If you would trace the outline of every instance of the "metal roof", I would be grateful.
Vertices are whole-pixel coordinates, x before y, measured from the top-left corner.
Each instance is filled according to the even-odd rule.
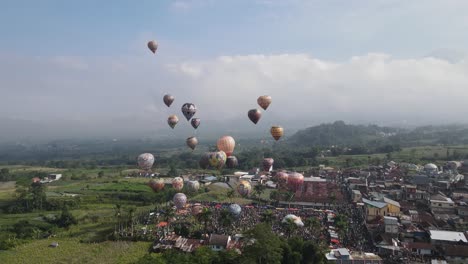
[[[364,198],[362,199],[363,203],[370,205],[374,207],[381,208],[385,207],[387,204],[383,202],[372,201]]]
[[[468,242],[466,237],[465,236],[462,232],[446,231],[440,230],[430,230],[430,236],[432,240],[437,240],[455,242],[461,241],[465,243],[467,243]]]

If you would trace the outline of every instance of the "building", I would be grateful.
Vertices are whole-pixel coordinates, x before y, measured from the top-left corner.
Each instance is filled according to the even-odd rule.
[[[302,186],[296,191],[295,196],[295,201],[300,202],[326,203],[341,202],[343,198],[340,187],[335,183],[329,182],[325,179],[318,177],[305,177]]]
[[[430,202],[430,208],[433,213],[455,213],[456,211],[455,204],[452,199],[448,198],[439,194],[431,197]]]
[[[454,244],[464,243],[468,243],[466,236],[461,232],[450,231],[436,230],[431,230],[429,231],[431,240],[431,244],[435,245]]]
[[[464,264],[468,263],[468,246],[460,245],[455,245],[451,246],[448,246],[444,248],[444,255],[448,263],[459,264]]]
[[[350,253],[348,249],[344,248],[339,248],[337,249],[333,249],[325,255],[328,263],[347,264],[380,264],[384,262],[378,255],[371,253],[362,253],[356,252]]]
[[[362,201],[364,203],[366,211],[366,217],[367,221],[370,221],[375,219],[378,217],[382,217],[382,218],[387,215],[387,203],[375,201],[373,201],[363,198]]]
[[[399,216],[400,212],[400,210],[401,206],[400,206],[399,202],[393,200],[386,197],[384,197],[382,201],[386,203],[387,203],[387,215],[394,216]]]
[[[211,234],[208,244],[210,248],[214,251],[219,251],[224,250],[229,247],[228,246],[231,241],[231,237],[229,236],[223,235]]]
[[[353,202],[361,202],[362,196],[361,192],[358,190],[353,190],[352,193],[352,198]]]
[[[397,234],[399,233],[399,229],[398,220],[396,217],[392,217],[386,216],[384,217],[385,233],[393,234]]]
[[[408,243],[406,247],[407,248],[413,253],[419,255],[424,256],[428,256],[432,255],[434,250],[434,246],[432,244],[428,243],[419,242],[416,242],[412,243]]]

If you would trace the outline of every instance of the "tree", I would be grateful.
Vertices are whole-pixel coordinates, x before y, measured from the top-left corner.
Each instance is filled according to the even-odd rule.
[[[252,229],[246,232],[246,236],[251,242],[246,245],[243,250],[243,259],[242,263],[274,264],[280,264],[282,259],[282,255],[283,251],[281,247],[281,242],[278,236],[272,232],[271,228],[268,224],[262,223],[257,225]]]
[[[103,178],[104,176],[104,171],[99,171],[98,174],[98,178]]]
[[[132,206],[128,210],[128,222],[130,222],[131,228],[131,235],[133,238],[134,228],[134,214],[136,210],[136,208]]]
[[[259,197],[260,199],[260,197],[263,193],[265,190],[265,186],[261,184],[258,184],[254,186],[254,190],[257,195],[257,197]]]
[[[193,260],[194,258],[195,262],[193,263],[202,264],[211,264],[216,256],[216,255],[210,248],[206,246],[201,246],[203,247],[199,247],[195,252]]]
[[[293,232],[297,230],[298,227],[297,226],[292,219],[289,218],[285,220],[287,221],[281,223],[281,226],[287,235],[288,238],[290,238]]]
[[[228,228],[233,225],[232,224],[234,220],[232,215],[231,215],[227,209],[225,209],[221,211],[219,216],[218,221],[222,227]]]
[[[62,209],[61,215],[57,220],[57,224],[59,227],[63,227],[67,228],[71,225],[77,224],[77,220],[75,218],[69,211],[67,206],[63,206],[65,207]]]
[[[208,228],[207,226],[209,221],[210,223],[213,212],[211,210],[211,209],[204,207],[202,211],[197,215],[197,219],[204,224],[204,233],[206,233],[208,232]]]
[[[260,221],[264,223],[266,223],[270,225],[273,223],[275,217],[272,211],[271,210],[267,210],[261,214],[261,218]]]
[[[121,230],[121,221],[122,213],[121,206],[120,204],[116,204],[116,206],[114,208],[114,213],[115,211],[114,216],[115,216],[117,220],[118,232],[122,231]]]
[[[312,234],[314,234],[315,237],[318,237],[321,225],[320,224],[319,220],[315,217],[308,217],[305,221],[304,226],[310,230],[311,230]]]
[[[171,163],[170,165],[170,169],[168,173],[169,176],[173,177],[177,177],[179,175],[177,170],[176,165],[175,163]]]

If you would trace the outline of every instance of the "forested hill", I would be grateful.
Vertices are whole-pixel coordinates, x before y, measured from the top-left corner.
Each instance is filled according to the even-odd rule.
[[[376,125],[356,125],[346,124],[342,121],[336,121],[335,123],[323,124],[302,130],[291,136],[287,141],[290,145],[305,145],[323,147],[329,147],[334,145],[343,146],[358,146],[377,147],[387,145],[398,145],[402,147],[410,146],[431,145],[451,145],[468,144],[468,126],[464,125],[425,126],[412,129],[405,129],[385,127],[380,127]]]

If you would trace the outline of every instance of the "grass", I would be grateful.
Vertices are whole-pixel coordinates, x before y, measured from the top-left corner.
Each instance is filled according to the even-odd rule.
[[[0,252],[0,263],[13,263],[17,264],[24,263],[67,263],[65,264],[74,263],[132,263],[136,261],[147,253],[150,243],[146,242],[114,242],[108,241],[101,243],[80,243],[78,239],[72,238],[56,238],[48,239],[36,240],[30,243],[19,246],[12,250]],[[58,242],[59,246],[56,248],[47,247],[53,242]]]

